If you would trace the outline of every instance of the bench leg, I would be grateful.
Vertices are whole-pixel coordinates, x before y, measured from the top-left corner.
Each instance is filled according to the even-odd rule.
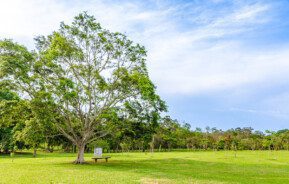
[[[108,158],[106,158],[106,163],[108,160]]]
[[[95,164],[97,161],[97,159],[95,159]]]

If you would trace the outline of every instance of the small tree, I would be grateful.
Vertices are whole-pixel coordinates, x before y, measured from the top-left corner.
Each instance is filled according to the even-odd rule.
[[[15,140],[20,141],[25,141],[23,142],[33,148],[33,157],[36,157],[36,152],[39,145],[45,141],[44,132],[43,127],[41,127],[41,123],[37,122],[37,119],[31,119],[24,122],[24,128],[20,130],[15,132],[14,136]]]

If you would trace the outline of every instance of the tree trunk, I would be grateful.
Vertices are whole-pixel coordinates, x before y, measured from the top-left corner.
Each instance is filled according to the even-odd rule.
[[[34,147],[33,156],[34,157],[36,157],[36,153],[37,149],[35,148]]]
[[[151,151],[153,154],[154,150],[154,134],[152,137],[152,140],[150,144]]]
[[[78,153],[77,158],[74,163],[77,164],[84,164],[85,163],[84,158],[84,154],[85,144],[78,146]]]

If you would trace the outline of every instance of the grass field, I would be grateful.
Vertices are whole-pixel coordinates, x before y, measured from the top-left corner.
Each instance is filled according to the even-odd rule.
[[[8,156],[0,156],[0,183],[167,183],[194,183],[199,184],[242,183],[246,184],[255,183],[278,183],[282,184],[289,183],[289,151],[238,151],[235,158],[235,152],[225,151],[197,151],[195,152],[179,152],[145,153],[113,153],[108,155],[112,156],[108,163],[101,161],[95,164],[90,159],[93,154],[86,154],[86,159],[90,163],[83,165],[75,165],[71,163],[75,159],[75,154],[61,153],[40,153],[37,158],[32,158],[32,154],[16,154],[13,160]]]

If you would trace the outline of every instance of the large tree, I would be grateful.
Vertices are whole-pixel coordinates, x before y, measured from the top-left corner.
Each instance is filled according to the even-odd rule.
[[[129,117],[129,109],[137,105],[142,107],[142,113],[148,115],[152,121],[157,121],[160,112],[166,109],[165,104],[155,92],[155,87],[149,78],[145,62],[146,52],[145,47],[135,44],[124,35],[118,32],[114,33],[102,28],[95,20],[94,16],[90,16],[85,13],[80,13],[74,20],[71,25],[61,23],[60,29],[47,36],[40,36],[36,38],[37,51],[28,51],[25,47],[13,42],[10,40],[2,40],[0,43],[0,58],[1,66],[0,76],[2,81],[8,81],[15,91],[22,97],[31,100],[34,105],[33,111],[40,120],[44,117],[54,124],[60,132],[77,146],[78,150],[78,155],[75,163],[83,163],[85,145],[108,133],[107,123],[115,118],[111,116]]]

